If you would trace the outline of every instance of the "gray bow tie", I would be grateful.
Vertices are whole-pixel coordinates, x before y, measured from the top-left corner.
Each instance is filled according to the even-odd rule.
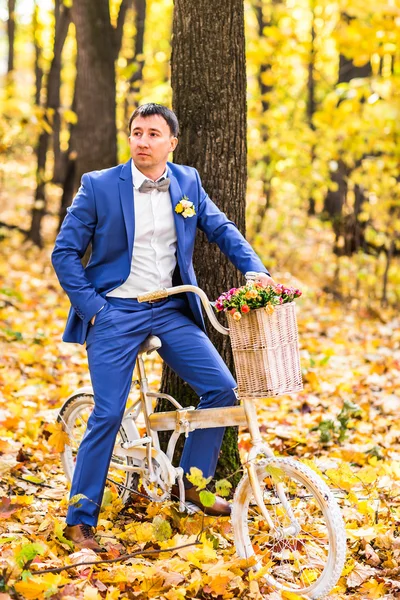
[[[144,181],[139,188],[139,192],[146,193],[151,193],[152,190],[156,190],[162,192],[168,191],[170,184],[170,178],[164,178],[155,182],[148,179],[144,180]]]

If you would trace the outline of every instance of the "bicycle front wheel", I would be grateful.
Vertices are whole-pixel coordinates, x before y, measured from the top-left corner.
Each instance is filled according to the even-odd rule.
[[[242,479],[236,491],[233,505],[232,516],[235,544],[239,556],[249,559],[249,563],[255,570],[262,570],[262,576],[267,585],[275,590],[292,592],[305,595],[313,599],[324,597],[336,584],[344,566],[346,550],[346,538],[343,520],[337,503],[328,487],[315,472],[308,467],[290,458],[272,458],[260,461],[255,466],[256,477],[260,486],[264,505],[270,517],[273,527],[271,527],[256,502],[250,480],[247,473]]]
[[[71,482],[75,468],[76,458],[79,446],[81,442],[86,429],[88,420],[94,407],[94,399],[92,394],[86,393],[81,393],[70,397],[61,408],[57,418],[57,421],[62,423],[64,431],[68,434],[69,442],[61,453],[61,462],[67,479]],[[115,487],[122,501],[126,503],[131,491],[137,489],[138,476],[136,473],[128,472],[122,467],[133,465],[133,459],[127,456],[123,457],[112,455],[113,466],[110,466],[107,476],[107,487],[111,488]],[[117,435],[116,444],[128,441],[128,436],[122,424]],[[121,468],[115,466],[119,463]]]

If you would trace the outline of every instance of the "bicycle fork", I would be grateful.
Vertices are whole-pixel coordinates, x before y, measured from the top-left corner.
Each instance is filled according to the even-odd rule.
[[[247,456],[246,468],[254,496],[255,501],[268,525],[271,531],[279,538],[296,535],[300,532],[301,527],[298,521],[295,517],[285,492],[284,485],[280,482],[276,483],[276,488],[279,499],[283,507],[291,522],[291,526],[281,529],[276,527],[264,503],[263,491],[260,485],[257,475],[257,470],[255,465],[257,457],[261,454],[267,458],[274,458],[274,454],[269,446],[263,442],[260,433],[254,401],[250,399],[243,399],[243,404],[250,433],[252,446]]]

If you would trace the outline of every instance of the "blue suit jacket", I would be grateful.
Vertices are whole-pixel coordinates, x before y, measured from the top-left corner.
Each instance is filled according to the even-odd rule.
[[[135,231],[134,212],[134,198],[131,168],[131,159],[126,163],[106,170],[91,172],[83,175],[81,185],[65,218],[52,254],[52,262],[61,285],[68,295],[72,305],[63,337],[63,341],[84,343],[90,320],[104,304],[105,295],[126,281],[130,273]],[[250,270],[269,273],[260,260],[234,224],[217,207],[202,188],[198,172],[194,168],[168,163],[171,201],[174,209],[185,194],[194,205],[197,214],[189,219],[173,211],[177,235],[177,257],[178,279],[184,284],[197,285],[192,259],[197,227],[205,232],[209,242],[215,242],[236,267],[243,273]],[[204,329],[199,297],[188,293],[188,300],[195,322]],[[90,242],[92,242],[92,254],[85,269],[82,265],[81,260]]]

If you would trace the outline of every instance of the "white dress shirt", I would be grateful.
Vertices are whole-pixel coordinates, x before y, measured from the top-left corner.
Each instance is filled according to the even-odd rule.
[[[135,298],[139,295],[164,287],[172,287],[172,277],[176,264],[176,257],[177,239],[172,205],[169,191],[163,192],[154,189],[149,193],[139,193],[139,188],[147,177],[138,170],[132,161],[132,175],[134,190],[134,205],[135,225],[133,250],[130,274],[125,282],[120,286],[108,293],[107,296],[126,298]],[[162,177],[168,176],[166,170]]]

